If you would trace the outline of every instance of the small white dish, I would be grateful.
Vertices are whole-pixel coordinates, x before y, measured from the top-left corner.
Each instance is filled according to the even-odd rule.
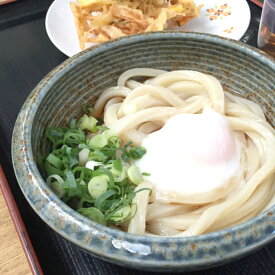
[[[190,20],[185,26],[174,28],[178,30],[198,32],[213,34],[238,40],[245,34],[250,22],[250,10],[246,0],[194,0],[197,5],[203,5],[200,11],[200,17]],[[74,23],[74,19],[70,7],[69,2],[73,0],[55,0],[50,7],[46,16],[46,30],[49,37],[53,44],[62,52],[69,57],[81,51],[79,45],[77,33]]]

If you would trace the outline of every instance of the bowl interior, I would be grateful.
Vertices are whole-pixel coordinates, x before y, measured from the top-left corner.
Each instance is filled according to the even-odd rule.
[[[166,33],[157,33],[128,37],[87,50],[71,58],[48,75],[38,86],[28,99],[28,103],[23,108],[16,127],[20,128],[19,122],[30,127],[29,134],[25,133],[26,142],[31,141],[31,151],[30,158],[34,158],[36,163],[48,153],[48,144],[44,137],[45,129],[49,126],[58,126],[67,124],[73,118],[81,115],[83,105],[93,103],[95,99],[104,89],[115,85],[119,75],[130,68],[154,68],[168,70],[179,70],[183,69],[194,70],[213,75],[222,83],[224,89],[251,99],[262,106],[273,127],[275,122],[274,107],[275,100],[274,95],[274,86],[275,64],[272,60],[249,47],[245,46],[241,43],[202,34],[168,32]],[[83,247],[93,246],[88,242],[84,245],[82,240],[70,233],[75,229],[66,225],[66,219],[62,227],[54,221],[54,213],[50,218],[45,215],[50,211],[47,207],[44,213],[35,206],[34,198],[42,195],[31,193],[32,191],[24,191],[28,183],[20,182],[20,175],[24,174],[16,163],[17,157],[17,137],[14,137],[14,164],[21,188],[39,215],[64,236],[71,234],[71,240]],[[169,257],[175,262],[183,257],[174,257],[172,251],[177,249],[178,244],[174,243],[175,247],[171,247],[171,253],[163,258],[164,263]],[[268,233],[259,219],[258,224],[262,242]],[[48,195],[44,189],[47,185],[40,179],[36,181],[44,191],[38,190],[49,201]],[[211,262],[211,258],[219,259],[207,253],[205,260],[207,264]],[[112,251],[100,253],[110,260]],[[121,263],[131,260],[126,253],[124,259],[121,255]],[[159,256],[155,256],[147,266],[154,265]],[[212,247],[215,247],[215,239],[218,235],[213,233]],[[253,238],[249,240],[255,249],[256,243]],[[158,270],[172,270],[168,265]],[[234,250],[235,256],[243,252]],[[199,259],[203,259],[204,256],[196,254]],[[64,210],[63,217],[70,213]],[[178,262],[181,271],[183,263]],[[124,238],[121,233],[117,233],[119,237]],[[231,243],[228,248],[232,252]],[[237,241],[233,247],[238,247]],[[85,235],[88,231],[85,227]],[[63,208],[61,204],[57,206]],[[191,265],[188,269],[193,269]],[[39,171],[43,174],[43,170]]]

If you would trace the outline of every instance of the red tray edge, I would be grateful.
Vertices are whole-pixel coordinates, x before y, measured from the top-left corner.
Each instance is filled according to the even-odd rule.
[[[256,4],[261,7],[263,7],[263,3],[257,0],[249,0],[252,2]]]
[[[17,1],[18,0],[7,0],[5,1],[0,1],[0,5],[8,4],[9,3]]]
[[[44,273],[43,272],[40,265],[32,245],[25,226],[15,201],[12,194],[8,183],[2,168],[0,165],[0,188],[8,208],[15,227],[19,238],[26,256],[28,262],[30,266],[32,273],[36,275],[37,274],[41,275]]]

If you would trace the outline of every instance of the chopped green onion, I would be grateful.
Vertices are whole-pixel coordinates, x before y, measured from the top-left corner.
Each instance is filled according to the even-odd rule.
[[[130,216],[131,212],[131,206],[129,205],[125,205],[127,206],[124,206],[116,211],[111,215],[109,219],[115,223],[122,223],[124,221]]]
[[[114,179],[113,175],[108,169],[102,168],[94,172],[95,174],[95,175],[107,177],[106,178],[109,184],[108,185],[109,188],[112,188],[114,185]]]
[[[112,173],[114,177],[114,181],[116,182],[120,182],[124,180],[126,176],[126,172],[127,168],[122,165],[122,161],[118,159],[116,160],[114,160],[112,164],[111,173]]]
[[[100,162],[105,162],[108,158],[104,153],[98,150],[94,150],[93,152],[90,152],[89,157],[90,160],[92,160]]]
[[[79,144],[78,147],[80,149],[84,149],[85,148],[89,149],[89,146],[87,144],[83,143],[81,144]]]
[[[142,146],[134,147],[131,141],[122,146],[120,145],[121,140],[114,132],[103,125],[101,120],[101,125],[97,126],[98,121],[94,118],[84,114],[77,122],[75,119],[71,120],[69,127],[49,127],[46,131],[46,138],[50,141],[51,147],[50,152],[46,158],[42,156],[44,167],[48,175],[47,183],[56,195],[71,207],[90,219],[103,224],[120,224],[129,220],[135,215],[136,205],[132,203],[136,193],[145,189],[134,191],[136,187],[142,180],[142,175],[137,167],[133,165],[133,161],[142,157],[146,151]]]
[[[131,158],[135,160],[142,158],[145,153],[146,153],[146,149],[145,148],[141,146],[139,146],[129,149],[129,152],[128,153]]]
[[[71,129],[75,129],[76,127],[76,119],[71,119],[70,123],[70,127]]]
[[[123,168],[121,160],[117,159],[118,160],[114,160],[112,164],[112,166],[115,171],[122,172]]]
[[[93,109],[92,105],[88,104],[84,104],[82,108],[84,114],[91,113],[92,113]]]
[[[50,176],[49,176],[46,181],[47,184],[56,195],[60,198],[62,198],[66,193],[63,186],[64,185],[64,181],[59,175],[55,174]],[[54,179],[57,181],[52,182],[52,179]]]
[[[105,130],[103,133],[107,140],[117,147],[119,147],[119,146],[121,142],[121,141],[115,133],[111,130]]]
[[[48,139],[52,142],[54,150],[56,148],[58,144],[63,142],[64,132],[65,132],[64,128],[58,127],[48,127],[45,134]]]
[[[56,168],[47,161],[46,161],[44,165],[46,171],[48,175],[52,175],[56,174],[60,176],[63,176],[64,172],[61,170]]]
[[[139,168],[137,166],[133,165],[127,170],[127,174],[132,183],[134,183],[136,185],[140,184],[142,181],[143,180],[142,175],[140,172]]]
[[[68,156],[69,163],[69,167],[72,168],[77,164],[79,163],[78,159],[74,157],[70,156],[69,158]]]
[[[94,204],[96,208],[101,209],[103,208],[104,204],[105,201],[110,198],[114,195],[118,193],[115,190],[111,189],[110,189],[104,193],[96,199]]]
[[[116,177],[119,177],[121,174],[123,170],[123,168],[121,160],[118,159],[113,161],[111,170],[112,174]]]
[[[106,224],[103,213],[98,209],[94,207],[91,207],[87,208],[81,208],[76,211],[91,220],[101,224],[104,225]]]
[[[53,174],[53,175],[48,176],[48,178],[46,180],[47,185],[50,185],[51,181],[51,179],[54,179],[62,184],[64,183],[64,180],[58,175]]]
[[[127,148],[133,144],[133,143],[134,142],[131,141],[127,142],[124,146],[124,148]]]
[[[85,142],[85,136],[84,132],[79,129],[69,129],[64,135],[64,143],[71,146],[72,145],[81,143]]]
[[[103,133],[107,139],[108,140],[112,138],[113,137],[117,137],[117,136],[112,130],[106,129]]]
[[[89,193],[93,199],[97,199],[100,196],[107,191],[108,185],[108,184],[107,180],[105,176],[95,176],[97,177],[93,177],[88,184],[88,189]]]
[[[102,131],[102,132],[106,130],[109,130],[109,128],[105,126],[100,125],[96,127],[99,128],[97,129]]]
[[[78,156],[79,158],[79,162],[80,166],[84,166],[88,161],[89,160],[89,156],[90,150],[88,148],[84,148],[79,152]]]
[[[86,207],[84,206],[88,207],[93,206],[95,200],[91,198],[91,197],[88,193],[84,193],[78,203],[77,208],[78,209]]]
[[[89,145],[90,147],[91,145],[91,147],[96,149],[100,149],[104,147],[108,144],[108,141],[106,137],[102,134],[94,136],[91,140],[90,138]]]
[[[85,167],[78,167],[80,166],[77,167],[72,170],[76,178],[77,178],[81,181],[82,180],[89,181],[93,175],[93,171]]]
[[[59,158],[54,155],[55,154],[50,153],[47,158],[47,161],[55,167],[59,169],[62,167],[62,162]]]
[[[65,171],[66,181],[65,179],[64,187],[66,191],[68,196],[72,197],[73,196],[79,195],[79,190],[78,190],[76,181],[74,175],[71,171]]]
[[[82,130],[87,130],[93,133],[95,133],[97,131],[97,127],[96,125],[98,122],[98,120],[93,117],[90,117],[86,114],[84,114],[78,121],[77,126]]]
[[[138,193],[142,191],[148,190],[150,195],[152,192],[153,191],[149,188],[142,188],[140,189],[139,189],[135,191],[134,190],[134,194]]]
[[[96,166],[98,166],[102,164],[101,162],[98,162],[90,160],[90,161],[87,162],[85,166],[85,167],[89,169],[94,170]]]
[[[51,181],[50,187],[53,192],[60,198],[63,198],[61,197],[65,196],[66,192],[64,188],[60,182],[56,181],[52,182]]]
[[[152,174],[145,172],[144,173],[143,171],[142,176],[150,176]]]

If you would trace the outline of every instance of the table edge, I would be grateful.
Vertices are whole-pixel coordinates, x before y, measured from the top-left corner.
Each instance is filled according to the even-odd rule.
[[[18,236],[22,246],[31,270],[33,274],[38,275],[43,274],[43,272],[35,252],[31,242],[25,226],[21,216],[18,208],[14,199],[7,180],[1,165],[0,166],[0,190],[1,190],[8,209],[16,230]]]

